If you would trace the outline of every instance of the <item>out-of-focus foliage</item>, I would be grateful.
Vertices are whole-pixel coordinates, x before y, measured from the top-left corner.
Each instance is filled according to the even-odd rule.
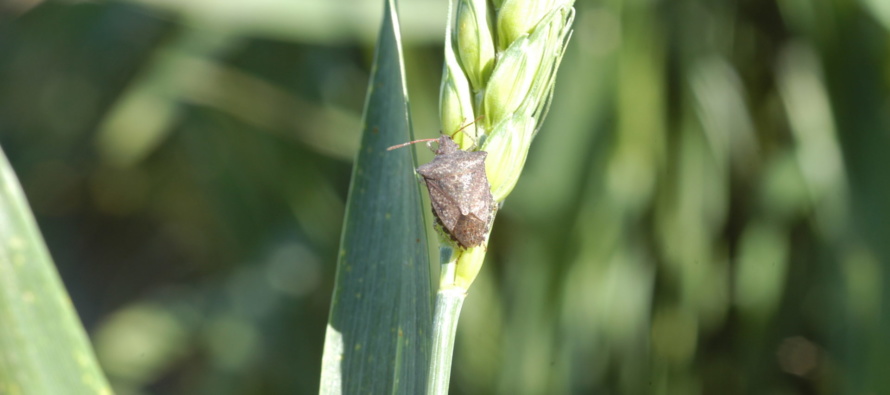
[[[0,148],[0,323],[0,394],[48,394],[65,393],[75,395],[111,395],[111,389],[100,367],[87,336],[53,263],[19,183],[4,154]]]
[[[454,359],[453,393],[890,393],[890,312],[890,209],[889,155],[890,143],[890,12],[884,0],[838,1],[578,1],[574,35],[562,64],[550,116],[533,144],[523,176],[498,216],[486,263],[464,306]],[[268,1],[234,11],[217,2],[6,2],[0,7],[0,141],[24,187],[50,249],[117,393],[315,393],[351,160],[355,156],[380,2],[355,2],[376,14],[346,14],[339,1]],[[405,0],[401,5],[408,85],[417,137],[435,137],[445,4]]]

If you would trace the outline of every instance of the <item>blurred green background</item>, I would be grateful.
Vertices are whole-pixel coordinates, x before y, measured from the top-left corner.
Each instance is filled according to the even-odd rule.
[[[890,3],[885,0],[764,0],[578,1],[575,32],[560,71],[552,110],[533,146],[523,177],[498,217],[485,266],[464,307],[455,354],[452,393],[890,394],[890,213]],[[268,0],[248,2],[200,0],[66,1],[8,0],[0,2],[0,142],[22,183],[56,263],[110,380],[119,394],[317,394],[322,346],[352,159],[358,147],[362,109],[382,1]],[[416,136],[435,137],[446,5],[444,0],[400,1],[408,84]],[[420,147],[422,162],[431,155]]]

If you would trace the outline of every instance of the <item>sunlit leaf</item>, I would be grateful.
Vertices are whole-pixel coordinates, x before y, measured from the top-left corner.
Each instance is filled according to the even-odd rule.
[[[320,393],[324,394],[383,393],[417,394],[425,389],[429,350],[431,307],[429,260],[419,186],[413,172],[414,158],[411,149],[387,151],[387,147],[412,139],[397,18],[393,1],[387,1],[367,98],[362,141],[354,166],[341,243],[336,281],[325,342]]]

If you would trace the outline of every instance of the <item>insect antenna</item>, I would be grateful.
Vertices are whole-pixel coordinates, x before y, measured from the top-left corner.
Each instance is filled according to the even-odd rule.
[[[400,148],[417,143],[422,142],[431,142],[440,140],[435,138],[430,138],[428,139],[420,139],[392,146],[387,148],[387,151],[389,151]],[[480,116],[465,125],[462,126],[448,137],[453,138],[457,133],[462,131],[476,122],[483,118],[484,115],[480,115]],[[473,138],[465,134],[466,136],[475,141]]]
[[[449,136],[453,139],[456,134],[462,131],[480,120],[484,117],[484,115],[480,115],[480,116],[476,118],[472,121],[462,126]],[[475,143],[475,139],[474,139],[465,133],[465,136],[471,138],[469,139],[474,140],[474,145]]]
[[[417,143],[422,142],[431,142],[439,140],[434,138],[430,138],[428,139],[422,139],[411,141],[404,143],[392,146],[387,148],[387,151],[389,151],[400,148]]]

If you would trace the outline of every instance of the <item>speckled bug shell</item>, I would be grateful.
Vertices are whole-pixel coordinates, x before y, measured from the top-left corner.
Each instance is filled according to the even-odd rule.
[[[423,177],[428,189],[434,214],[447,233],[464,248],[476,247],[482,244],[488,232],[494,203],[485,171],[485,160],[488,152],[480,151],[463,151],[449,136],[443,135],[438,139],[438,146],[434,160],[417,168],[416,172]]]

